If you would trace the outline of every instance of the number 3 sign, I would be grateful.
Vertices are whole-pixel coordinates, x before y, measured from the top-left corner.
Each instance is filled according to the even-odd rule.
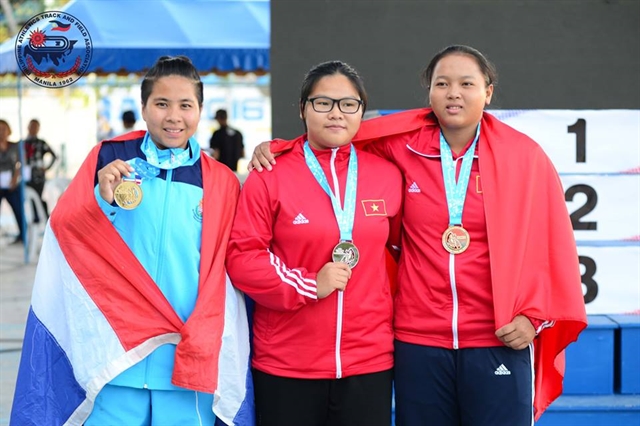
[[[561,178],[578,248],[584,295],[588,314],[608,314],[640,312],[640,110],[497,110],[490,112],[504,122],[528,135],[541,145],[554,164]]]

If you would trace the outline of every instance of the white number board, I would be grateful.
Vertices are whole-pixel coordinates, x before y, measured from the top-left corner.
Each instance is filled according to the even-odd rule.
[[[586,305],[588,314],[610,314],[640,312],[640,110],[501,110],[490,112],[506,123],[535,139],[550,157],[561,177],[577,243]]]

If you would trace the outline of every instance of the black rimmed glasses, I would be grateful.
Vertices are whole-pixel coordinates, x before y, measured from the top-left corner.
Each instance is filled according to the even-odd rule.
[[[326,97],[317,97],[313,98],[307,98],[307,101],[311,103],[314,110],[319,113],[329,113],[334,107],[336,103],[340,111],[346,114],[354,114],[358,112],[363,102],[363,101],[357,99],[351,98],[334,99]]]

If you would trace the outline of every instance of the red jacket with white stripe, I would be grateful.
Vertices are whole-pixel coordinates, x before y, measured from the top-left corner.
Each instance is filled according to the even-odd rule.
[[[256,301],[253,323],[254,341],[252,365],[260,371],[284,377],[316,379],[338,378],[387,370],[393,367],[392,300],[389,281],[385,268],[385,246],[399,221],[402,181],[399,171],[387,161],[368,153],[358,151],[358,177],[353,242],[359,249],[360,257],[344,292],[335,291],[326,298],[317,300],[315,274],[329,261],[334,247],[340,240],[339,230],[329,196],[323,190],[306,165],[301,143],[290,152],[278,158],[278,166],[271,172],[251,173],[245,182],[240,198],[228,248],[227,269],[233,283]],[[333,161],[340,186],[340,195],[344,197],[350,149],[349,145],[332,150],[314,151],[333,190],[331,165]]]

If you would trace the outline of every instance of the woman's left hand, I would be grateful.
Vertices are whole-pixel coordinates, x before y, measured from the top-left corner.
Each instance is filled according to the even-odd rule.
[[[521,350],[526,348],[532,341],[535,338],[536,334],[535,328],[527,317],[523,315],[517,315],[510,323],[502,327],[495,332],[495,334],[499,340],[505,344],[506,346],[516,350]]]

